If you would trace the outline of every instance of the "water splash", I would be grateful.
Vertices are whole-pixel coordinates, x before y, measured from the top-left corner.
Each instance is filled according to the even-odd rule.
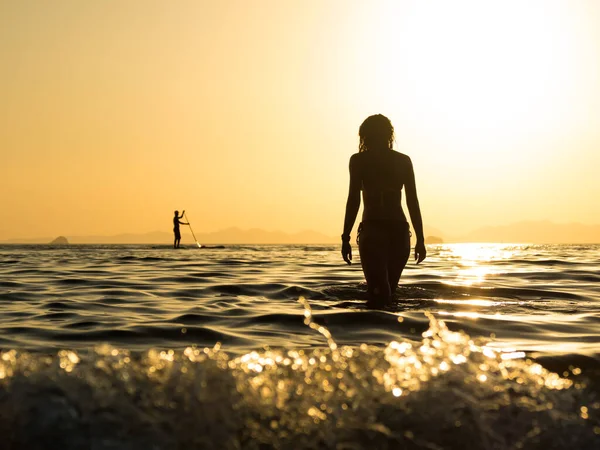
[[[390,342],[385,348],[367,345],[338,347],[328,329],[314,322],[308,302],[301,297],[306,325],[325,337],[326,347],[305,349],[261,349],[233,358],[217,346],[209,348],[188,347],[182,351],[153,349],[142,354],[103,345],[88,353],[62,350],[54,357],[11,350],[0,353],[0,428],[4,448],[36,449],[41,448],[157,449],[198,448],[450,448],[473,449],[556,448],[595,448],[600,442],[600,403],[584,385],[560,376],[525,358],[522,352],[501,352],[460,332],[450,331],[444,322],[429,314],[430,326],[419,342]]]

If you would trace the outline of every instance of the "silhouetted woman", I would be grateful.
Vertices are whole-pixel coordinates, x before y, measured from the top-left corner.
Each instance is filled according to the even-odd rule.
[[[362,222],[359,226],[357,239],[363,271],[367,282],[370,307],[380,308],[388,304],[397,287],[399,280],[410,254],[410,236],[409,226],[401,205],[401,190],[405,186],[407,205],[416,235],[415,260],[419,263],[426,258],[421,214],[418,200],[412,163],[409,157],[392,149],[394,138],[394,129],[388,118],[379,114],[368,117],[361,125],[359,131],[359,152],[350,157],[350,183],[342,237],[342,256],[349,265],[352,258],[350,236],[360,205],[360,191],[363,190],[364,208]]]

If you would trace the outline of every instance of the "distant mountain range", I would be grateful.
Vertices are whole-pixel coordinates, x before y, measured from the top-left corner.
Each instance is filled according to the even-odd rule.
[[[286,233],[278,231],[270,231],[259,229],[251,229],[245,230],[233,227],[218,231],[206,233],[196,233],[197,240],[202,244],[267,244],[322,243],[336,243],[340,240],[321,233],[308,230],[295,233]],[[109,236],[66,236],[70,244],[153,244],[157,243],[168,244],[173,242],[173,233],[161,231],[139,234],[121,234]],[[15,239],[4,241],[2,243],[49,243],[54,240],[54,236],[49,238],[23,239]],[[192,235],[182,228],[182,243],[194,242]]]
[[[600,243],[600,225],[586,225],[579,223],[558,224],[550,221],[529,221],[500,226],[489,226],[479,228],[462,236],[454,237],[446,236],[440,229],[425,227],[425,237],[431,236],[442,239],[445,243],[456,242],[545,243]],[[340,240],[338,236],[334,237],[315,231],[307,230],[296,233],[287,233],[279,231],[269,231],[261,229],[242,229],[234,227],[214,232],[195,234],[200,244],[337,244]],[[70,244],[149,244],[158,243],[167,244],[172,242],[173,236],[171,232],[153,232],[142,234],[121,234],[110,236],[66,236]],[[50,243],[55,237],[5,240],[1,243]],[[182,243],[194,242],[191,234],[183,232]]]

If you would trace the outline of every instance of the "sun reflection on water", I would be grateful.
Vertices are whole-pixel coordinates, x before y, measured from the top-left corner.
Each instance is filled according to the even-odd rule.
[[[470,299],[466,300],[458,299],[460,300],[454,299],[434,299],[434,302],[442,304],[464,305],[473,306],[478,306],[487,307],[496,306],[508,303],[508,302],[499,302],[487,300],[479,299]],[[515,302],[509,302],[511,303],[517,303]]]
[[[509,260],[514,257],[519,248],[513,245],[497,244],[462,243],[460,244],[448,244],[441,246],[439,256],[448,260],[455,261],[456,278],[447,284],[465,286],[480,285],[491,275],[500,274],[502,271],[490,265],[491,261]]]

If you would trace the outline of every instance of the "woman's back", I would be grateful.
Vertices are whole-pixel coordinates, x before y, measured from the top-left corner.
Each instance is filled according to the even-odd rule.
[[[380,220],[390,220],[406,222],[406,218],[401,205],[402,189],[407,180],[408,170],[410,166],[410,159],[405,155],[390,149],[383,150],[369,150],[354,155],[351,165],[355,166],[356,174],[361,181],[361,188],[363,192],[364,209],[363,216],[363,221]]]

